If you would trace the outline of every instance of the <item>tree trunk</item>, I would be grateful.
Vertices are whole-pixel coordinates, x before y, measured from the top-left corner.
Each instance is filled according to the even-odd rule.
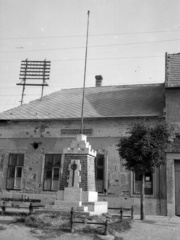
[[[145,205],[144,207],[145,199],[145,194],[144,193],[145,189],[144,185],[145,187],[144,181],[145,183],[144,179],[145,175],[143,174],[142,174],[141,189],[141,203],[140,212],[141,210],[140,214],[140,218],[141,220],[145,220]]]

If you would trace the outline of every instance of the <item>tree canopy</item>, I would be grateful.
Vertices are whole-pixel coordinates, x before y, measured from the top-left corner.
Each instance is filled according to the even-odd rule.
[[[127,136],[121,138],[118,147],[119,154],[122,158],[126,160],[124,166],[129,170],[136,172],[143,173],[150,172],[154,172],[155,168],[159,167],[160,165],[165,163],[165,150],[167,146],[170,134],[169,129],[165,121],[160,121],[153,125],[148,125],[144,123],[140,123],[134,124],[132,128],[129,131]]]

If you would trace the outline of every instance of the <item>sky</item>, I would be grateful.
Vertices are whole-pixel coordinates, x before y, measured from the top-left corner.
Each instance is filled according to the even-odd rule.
[[[95,87],[95,75],[102,75],[103,79],[102,86],[136,84],[163,83],[165,78],[165,53],[176,53],[180,52],[180,0],[138,0],[0,0],[0,112],[19,106],[22,92],[22,86],[15,85],[21,82],[19,77],[21,61],[26,59],[43,61],[44,59],[51,61],[50,78],[47,82],[49,86],[44,88],[44,95],[67,88],[78,88],[83,86],[84,75],[87,21],[88,17],[87,12],[90,11],[89,20],[89,30],[86,75],[86,87]],[[41,87],[32,87],[26,86],[23,105],[41,97]]]

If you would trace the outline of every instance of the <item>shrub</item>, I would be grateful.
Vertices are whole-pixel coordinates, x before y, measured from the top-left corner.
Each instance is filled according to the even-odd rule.
[[[132,220],[130,219],[123,219],[121,220],[116,222],[110,223],[108,229],[109,233],[113,233],[114,231],[119,232],[123,232],[129,230],[131,227]]]
[[[25,223],[26,226],[38,228],[39,227],[40,228],[46,225],[45,224],[40,218],[39,218],[33,215],[31,215],[27,217],[26,216]]]

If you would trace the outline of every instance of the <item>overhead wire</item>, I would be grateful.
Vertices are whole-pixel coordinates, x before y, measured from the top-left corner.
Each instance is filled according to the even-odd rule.
[[[141,59],[148,58],[161,58],[165,56],[163,55],[152,55],[150,56],[138,56],[122,57],[117,57],[107,58],[109,57],[105,58],[107,57],[97,58],[88,58],[88,62],[90,59],[90,61],[103,60],[117,60],[121,59],[119,60],[128,59],[132,59],[141,58],[139,59],[143,58]],[[74,61],[84,61],[84,59],[52,59],[49,61],[53,62]],[[19,62],[22,60],[17,61],[19,60],[1,60],[0,62]]]
[[[168,39],[170,40],[165,40],[151,41],[137,42],[131,43],[127,43],[111,44],[99,45],[89,46],[89,48],[107,47],[121,46],[130,45],[147,44],[152,43],[169,42],[176,41],[180,41],[180,39]],[[0,53],[12,53],[16,52],[20,53],[27,52],[46,51],[64,50],[73,49],[83,49],[86,47],[84,46],[80,46],[78,47],[67,47],[57,48],[41,49],[37,49],[25,50],[19,51],[15,50],[11,51],[1,51]]]
[[[89,46],[90,48],[107,47],[111,47],[118,46],[144,44],[153,43],[168,42],[175,41],[179,41],[180,39],[169,39],[167,40],[147,41],[142,42],[126,43],[113,44],[99,45]],[[175,32],[179,32],[180,30],[168,30],[166,31],[162,31],[142,32],[120,33],[116,34],[91,34],[90,37],[110,36],[126,35],[135,34],[141,34],[156,33]],[[26,52],[43,51],[47,51],[71,49],[84,49],[85,47],[80,46],[78,47],[68,47],[49,49],[34,49],[30,50],[4,51],[0,52],[1,53],[7,53],[16,52],[21,53]],[[89,58],[88,61],[107,60],[117,60],[122,59],[149,58],[155,58],[164,57],[164,55],[162,56],[158,55],[160,56],[143,56],[127,57],[99,58]],[[20,37],[2,38],[0,38],[0,40],[4,40],[23,39],[36,39],[41,38],[39,39],[46,38],[60,38],[71,37],[69,38],[78,37],[85,37],[85,35],[76,35],[72,36],[68,35],[69,36],[55,36],[35,37],[23,37],[25,38]],[[9,100],[5,103],[14,106],[16,100],[17,99],[17,95],[16,95],[10,94],[12,95],[7,95],[5,96],[10,96]],[[62,62],[63,61],[84,61],[84,59],[54,59],[50,60],[55,62],[58,61]],[[13,102],[15,102],[13,104],[10,104],[10,100],[12,96],[16,96],[16,98]],[[52,88],[62,88],[62,86],[49,86]],[[27,94],[33,96],[39,95],[37,94]],[[18,62],[17,60],[13,61],[6,61],[9,62]],[[76,87],[82,87],[77,85],[76,85]],[[2,60],[1,62],[7,62]],[[5,104],[0,104],[0,105],[4,105],[5,107]],[[3,88],[6,89],[11,89],[9,88]]]
[[[159,33],[175,32],[179,32],[180,30],[162,30],[158,31],[148,31],[142,32],[144,31],[138,32],[132,32],[116,33],[110,33],[94,34],[90,34],[89,37],[93,37],[106,36],[110,36],[127,35],[142,34]],[[69,38],[80,37],[84,37],[87,35],[57,35],[55,36],[39,36],[21,37],[23,36],[19,37],[1,37],[0,40],[5,40],[28,39],[39,39],[56,38]]]

